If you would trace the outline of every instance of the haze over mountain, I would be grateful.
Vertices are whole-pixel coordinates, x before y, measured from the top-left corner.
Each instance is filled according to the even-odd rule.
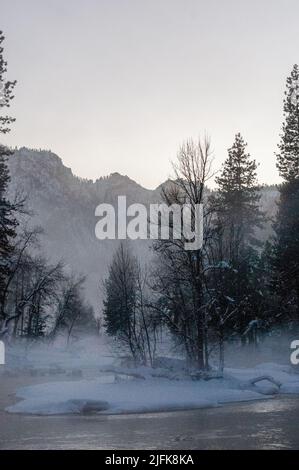
[[[94,181],[80,178],[74,175],[71,169],[66,167],[58,156],[50,151],[28,149],[24,147],[16,150],[9,160],[9,166],[11,177],[10,192],[11,196],[17,191],[22,191],[28,196],[27,204],[34,214],[31,223],[42,227],[44,231],[42,238],[42,247],[49,259],[54,260],[62,258],[69,269],[87,275],[86,292],[89,301],[99,314],[101,302],[101,285],[113,253],[119,241],[115,240],[98,240],[95,235],[95,226],[98,219],[95,215],[95,209],[101,203],[109,203],[116,207],[118,195],[123,195],[127,196],[127,204],[141,203],[147,206],[151,203],[156,203],[160,201],[161,186],[153,190],[145,189],[127,176],[115,173],[105,177],[100,177]],[[275,187],[262,188],[261,205],[267,217],[272,218],[275,213],[278,193]],[[144,261],[150,256],[150,241],[138,240],[129,242],[133,244],[135,253]],[[271,225],[268,221],[261,237],[268,235]]]

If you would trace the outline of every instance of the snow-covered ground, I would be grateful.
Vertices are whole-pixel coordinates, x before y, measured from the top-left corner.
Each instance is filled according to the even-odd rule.
[[[27,377],[23,383],[30,383],[30,377],[34,377],[35,382],[41,377],[42,384],[21,387],[16,392],[16,397],[21,400],[6,409],[12,413],[40,414],[44,415],[95,412],[107,414],[175,410],[193,408],[214,407],[225,403],[269,398],[278,393],[282,394],[289,393],[299,394],[299,371],[289,365],[281,365],[272,352],[265,354],[261,349],[257,354],[249,350],[251,361],[244,362],[244,350],[234,351],[233,357],[237,357],[241,361],[230,361],[230,367],[225,369],[224,377],[207,380],[193,380],[186,370],[184,360],[169,354],[169,347],[159,349],[160,357],[154,369],[143,367],[135,369],[124,367],[125,361],[120,358],[109,341],[104,337],[88,337],[66,347],[65,339],[61,338],[57,343],[33,345],[29,347],[21,344],[8,348],[6,366],[0,370],[0,381],[5,380],[5,376],[10,377],[19,377],[22,385],[22,377]],[[275,383],[263,380],[252,386],[249,380],[262,376],[271,376]],[[240,363],[246,363],[246,367],[239,367]],[[272,362],[267,361],[272,356]]]
[[[265,363],[249,369],[227,369],[223,379],[216,378],[208,381],[202,380],[195,381],[185,378],[174,380],[161,377],[153,377],[150,369],[137,369],[135,373],[145,378],[121,379],[121,375],[110,375],[104,374],[93,380],[60,381],[20,388],[17,392],[17,397],[21,399],[18,403],[7,408],[7,412],[48,415],[92,412],[97,412],[106,414],[159,411],[211,407],[218,406],[225,403],[260,399],[268,396],[272,397],[274,393],[299,393],[299,375],[293,372],[290,366],[286,366],[270,363]],[[270,376],[282,385],[279,387],[267,381],[260,382],[255,385],[250,385],[250,380],[256,377],[265,375]],[[125,376],[127,370],[117,369]]]

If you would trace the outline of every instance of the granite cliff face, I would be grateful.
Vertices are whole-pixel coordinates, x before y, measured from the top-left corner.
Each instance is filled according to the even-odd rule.
[[[40,151],[21,148],[12,155],[9,160],[9,165],[11,177],[10,191],[11,195],[22,191],[27,197],[27,205],[34,213],[31,224],[41,226],[45,232],[42,238],[42,246],[48,257],[54,260],[62,258],[70,269],[87,275],[87,295],[95,308],[99,308],[99,300],[101,296],[101,280],[105,274],[112,255],[117,246],[118,241],[107,240],[101,241],[95,237],[95,226],[98,219],[95,215],[95,209],[102,202],[113,204],[116,208],[118,195],[126,195],[128,204],[138,202],[147,205],[152,202],[159,201],[160,190],[152,191],[142,187],[128,177],[115,173],[107,177],[101,177],[94,182],[76,177],[69,168],[65,167],[59,157],[50,151]],[[134,252],[144,258],[149,257],[149,241],[133,241]]]

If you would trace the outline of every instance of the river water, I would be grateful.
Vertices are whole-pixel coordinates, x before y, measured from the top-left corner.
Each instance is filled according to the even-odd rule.
[[[13,381],[1,382],[0,407],[0,449],[168,449],[299,449],[299,396],[280,396],[267,400],[231,404],[215,408],[173,412],[106,416],[96,415],[36,416],[7,414],[3,408],[15,401],[14,391],[18,384]]]

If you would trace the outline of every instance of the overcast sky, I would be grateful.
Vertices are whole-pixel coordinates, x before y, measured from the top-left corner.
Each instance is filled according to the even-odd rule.
[[[175,158],[180,143],[185,139],[206,132],[210,134],[215,156],[215,168],[219,168],[236,133],[240,130],[248,144],[248,149],[260,164],[259,171],[260,182],[279,182],[274,156],[282,121],[282,103],[286,77],[294,63],[299,62],[299,0],[55,0],[0,0],[0,26],[6,37],[4,46],[9,68],[8,78],[19,80],[11,112],[17,119],[11,134],[1,141],[13,145],[52,149],[75,174],[93,179],[117,171],[127,175],[149,188],[157,186],[171,174],[170,161]]]

